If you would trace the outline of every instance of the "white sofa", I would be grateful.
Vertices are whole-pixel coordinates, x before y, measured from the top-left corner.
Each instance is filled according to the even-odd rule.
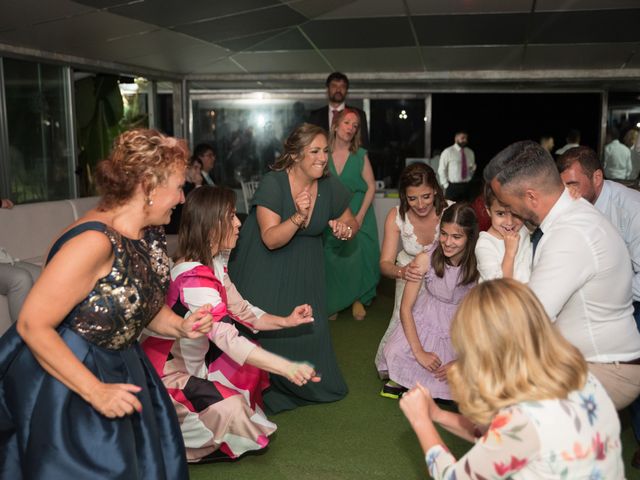
[[[77,199],[36,203],[15,206],[11,209],[0,209],[0,246],[4,248],[15,258],[42,266],[46,260],[45,256],[51,245],[58,237],[63,229],[83,215],[97,204],[98,196]],[[6,295],[0,295],[0,334],[4,333],[11,323]]]

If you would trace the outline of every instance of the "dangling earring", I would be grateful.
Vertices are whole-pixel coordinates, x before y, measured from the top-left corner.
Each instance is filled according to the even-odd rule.
[[[153,204],[153,200],[149,197],[146,198],[146,203],[148,206],[152,206]]]

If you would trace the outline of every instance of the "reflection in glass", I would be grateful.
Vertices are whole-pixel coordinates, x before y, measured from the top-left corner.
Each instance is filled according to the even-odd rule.
[[[424,140],[425,126],[425,99],[382,100],[371,100],[370,104],[371,120],[369,156],[376,179],[383,180],[387,188],[396,188],[399,176],[404,167],[406,158],[425,158]]]
[[[68,98],[66,94],[64,68],[56,66],[5,58],[3,62],[4,67],[7,116],[10,158],[8,171],[10,188],[10,197],[16,203],[22,203],[70,198],[74,196],[72,175],[73,167],[72,149],[70,147]]]
[[[310,111],[324,105],[323,100],[299,101],[288,98],[272,98],[254,96],[246,99],[218,99],[196,98],[192,100],[193,122],[193,144],[208,143],[216,148],[217,156],[213,175],[215,183],[238,187],[240,180],[258,180],[270,167],[281,152],[282,142],[295,127],[306,120]]]
[[[636,92],[610,92],[607,125],[607,136],[603,161],[605,172],[609,177],[616,176],[610,168],[611,158],[606,158],[614,152],[626,147],[630,149],[631,167],[625,177],[615,179],[635,182],[640,174],[640,142],[639,138],[640,124],[640,94]]]
[[[97,163],[106,157],[111,149],[113,141],[121,132],[132,128],[149,126],[148,101],[150,88],[148,81],[143,78],[119,77],[115,75],[76,71],[74,77],[75,110],[77,131],[79,190],[80,196],[88,196],[96,194],[93,176]]]

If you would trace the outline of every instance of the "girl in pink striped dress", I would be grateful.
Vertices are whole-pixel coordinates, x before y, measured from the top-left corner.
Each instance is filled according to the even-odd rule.
[[[268,436],[276,430],[276,425],[267,419],[262,409],[262,391],[269,385],[267,372],[278,374],[300,386],[310,381],[319,381],[312,366],[304,363],[295,363],[266,351],[244,336],[238,330],[258,331],[294,327],[314,321],[310,305],[300,305],[287,317],[270,315],[245,301],[231,282],[226,271],[226,257],[237,241],[240,223],[235,214],[235,196],[232,190],[218,187],[202,186],[190,194],[183,209],[176,262],[171,271],[171,282],[166,302],[175,312],[186,317],[203,305],[210,305],[215,324],[206,338],[177,340],[151,335],[144,338],[142,345],[166,387],[178,414],[186,447],[188,462],[199,462],[238,457],[244,453],[262,449],[268,445]]]

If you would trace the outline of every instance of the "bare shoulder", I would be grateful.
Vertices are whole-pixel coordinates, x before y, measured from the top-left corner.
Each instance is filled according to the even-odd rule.
[[[398,213],[398,208],[395,206],[388,211],[385,222],[386,225],[394,225],[397,230],[398,228],[395,220]]]
[[[100,269],[104,264],[109,263],[113,255],[113,250],[111,241],[105,232],[93,230],[87,230],[72,237],[63,244],[50,261],[50,265],[54,265],[58,268],[73,268],[79,271],[81,270]]]

